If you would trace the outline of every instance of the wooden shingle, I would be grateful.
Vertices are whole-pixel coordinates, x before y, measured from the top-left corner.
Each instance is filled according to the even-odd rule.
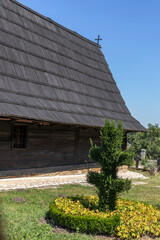
[[[104,125],[104,119],[107,118],[111,120],[122,120],[125,131],[145,131],[145,129],[131,114],[127,108],[114,79],[102,52],[99,45],[68,29],[26,7],[14,0],[1,0],[0,5],[0,103],[0,117],[15,117],[35,120],[48,121],[56,123],[73,124],[81,126],[100,127]]]

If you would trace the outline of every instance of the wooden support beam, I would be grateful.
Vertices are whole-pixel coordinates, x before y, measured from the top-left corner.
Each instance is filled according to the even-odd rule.
[[[33,121],[32,120],[22,119],[11,119],[9,123],[11,124],[18,123],[27,123],[31,124]]]
[[[22,123],[20,122],[25,123],[32,123],[34,121],[30,120],[22,119],[17,119],[16,122],[20,123],[18,122]]]
[[[0,118],[0,120],[5,121],[10,121],[12,119],[8,118]]]
[[[42,126],[49,126],[51,124],[48,122],[40,122],[39,124]]]

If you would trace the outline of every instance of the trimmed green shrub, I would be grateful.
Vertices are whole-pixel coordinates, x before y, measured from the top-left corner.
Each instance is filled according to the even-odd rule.
[[[116,210],[116,201],[119,193],[124,191],[128,191],[131,187],[131,181],[127,179],[125,180],[121,179],[117,179],[117,167],[123,165],[126,160],[126,156],[128,159],[128,154],[122,152],[123,134],[124,134],[121,122],[118,122],[117,127],[114,120],[112,124],[109,120],[106,120],[105,125],[100,131],[101,145],[99,146],[93,144],[91,139],[91,147],[89,153],[89,158],[100,163],[100,169],[101,167],[100,173],[89,171],[87,177],[88,182],[95,185],[97,189],[99,200],[99,211],[104,211],[105,213],[106,209],[112,210]]]
[[[49,212],[50,210],[50,216],[54,223],[60,226],[69,228],[70,229],[84,233],[84,232],[94,234],[112,234],[114,233],[116,228],[120,223],[120,217],[117,213],[115,216],[106,218],[102,218],[93,216],[79,216],[70,214],[66,214],[58,209],[55,204],[55,202],[54,202],[50,204]]]

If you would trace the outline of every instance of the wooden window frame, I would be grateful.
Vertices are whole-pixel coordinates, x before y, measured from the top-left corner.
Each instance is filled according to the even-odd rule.
[[[19,123],[14,123],[13,125],[12,123],[11,132],[11,149],[17,151],[22,151],[27,149],[27,145],[28,133],[28,125],[27,124]],[[14,147],[14,127],[17,126],[21,126],[26,128],[25,133],[25,139],[24,137],[25,141],[25,146],[23,147]]]

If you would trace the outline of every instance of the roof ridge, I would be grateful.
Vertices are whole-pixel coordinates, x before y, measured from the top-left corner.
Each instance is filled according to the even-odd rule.
[[[89,39],[74,31],[56,22],[50,18],[45,16],[30,8],[21,3],[16,0],[9,0],[12,2],[18,5],[23,8],[24,8],[34,14],[53,24],[74,35],[95,46],[101,48],[101,45],[100,45]]]

